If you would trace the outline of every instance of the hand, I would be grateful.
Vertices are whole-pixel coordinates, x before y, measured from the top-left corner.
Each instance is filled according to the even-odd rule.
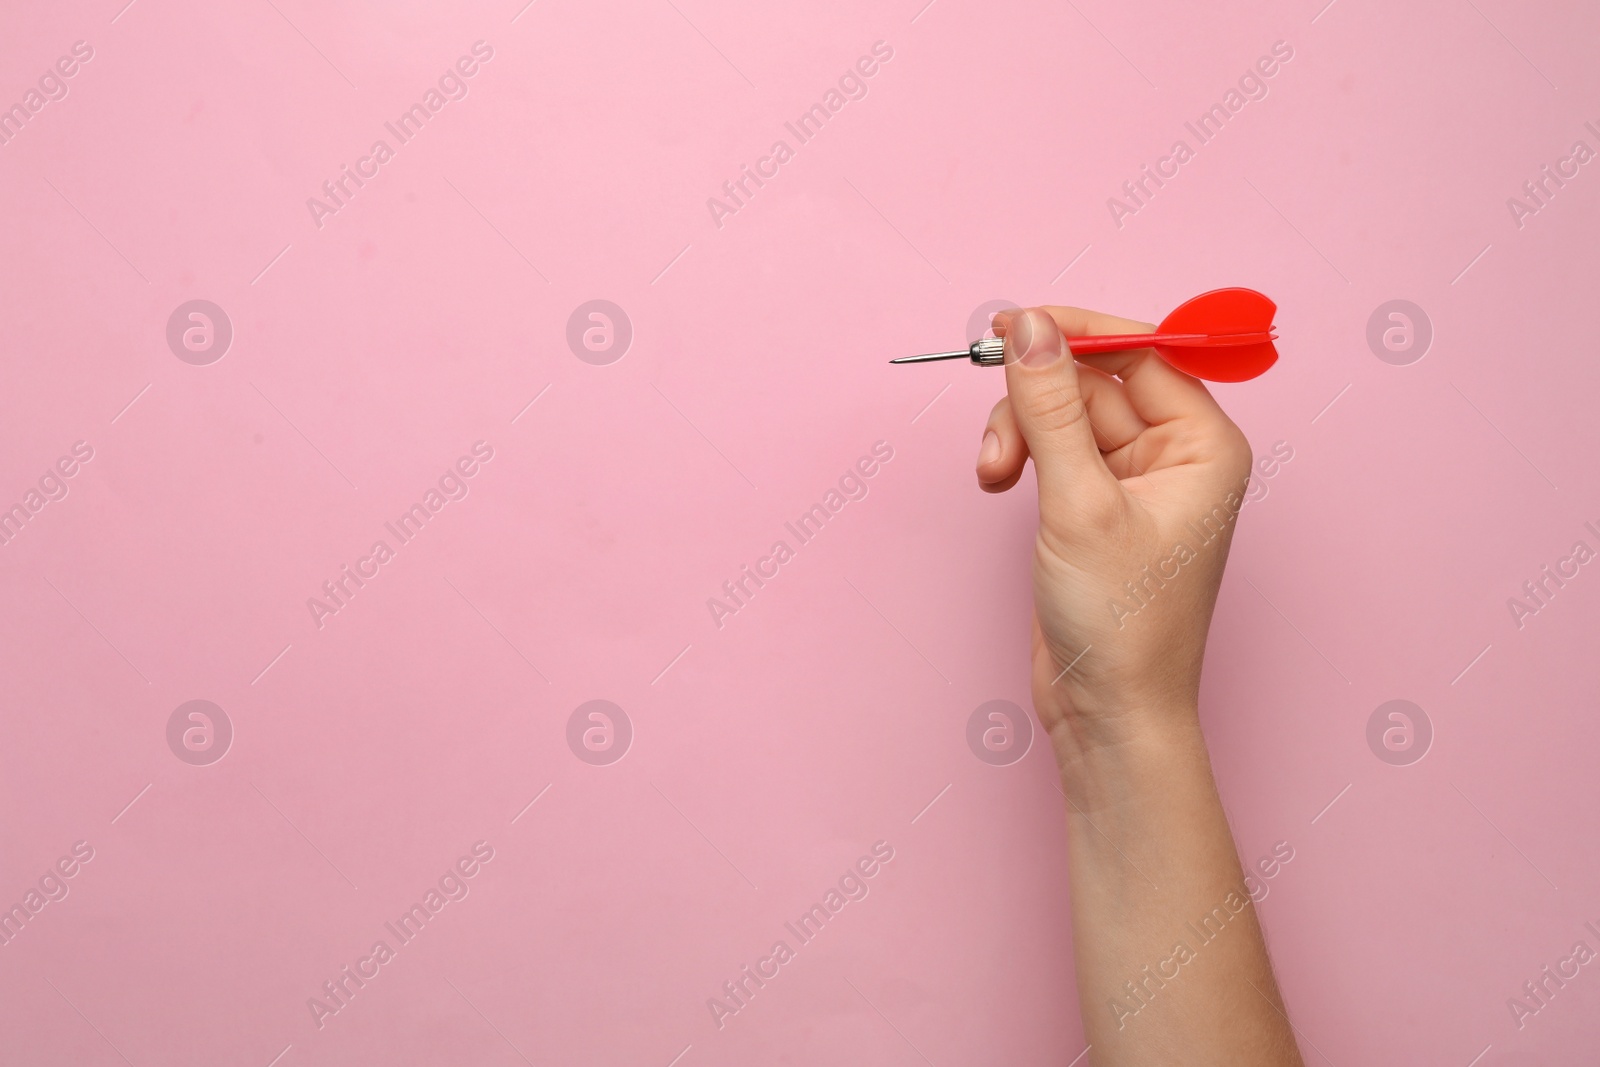
[[[1005,337],[1007,396],[994,405],[981,445],[976,474],[985,491],[1002,492],[1015,485],[1030,454],[1037,474],[1040,517],[1033,563],[1035,609],[1032,648],[1032,688],[1035,706],[1065,772],[1096,750],[1132,743],[1174,721],[1187,729],[1194,721],[1206,634],[1252,460],[1248,442],[1199,381],[1169,366],[1151,349],[1072,358],[1063,336],[1151,332],[1152,326],[1075,308],[1049,307],[997,314],[994,328]]]

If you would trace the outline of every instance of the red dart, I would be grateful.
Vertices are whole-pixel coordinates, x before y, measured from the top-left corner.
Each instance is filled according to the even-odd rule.
[[[1184,303],[1165,318],[1155,333],[1067,338],[1067,342],[1074,356],[1151,347],[1173,367],[1198,378],[1220,382],[1239,382],[1259,376],[1277,361],[1272,320],[1277,306],[1260,292],[1242,288],[1228,288],[1210,291]],[[890,363],[913,363],[967,357],[976,365],[991,366],[1003,364],[1003,339],[990,337],[974,343],[968,350],[897,358]]]

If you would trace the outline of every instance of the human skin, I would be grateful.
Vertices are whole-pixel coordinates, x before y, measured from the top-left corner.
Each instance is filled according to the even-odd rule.
[[[995,331],[1005,337],[1007,395],[993,407],[980,447],[977,478],[989,493],[1013,488],[1031,456],[1038,482],[1039,522],[1033,557],[1032,693],[1036,712],[1051,741],[1067,803],[1071,906],[1080,1008],[1094,1067],[1215,1064],[1230,1067],[1303,1067],[1214,781],[1198,717],[1200,677],[1207,632],[1251,462],[1249,443],[1200,382],[1172,368],[1149,349],[1072,358],[1063,337],[1151,332],[1153,326],[1074,308],[1048,307],[999,314]],[[1202,942],[1190,928],[1221,905],[1229,917],[1214,940]],[[1194,954],[1186,963],[1170,962],[1180,941]]]

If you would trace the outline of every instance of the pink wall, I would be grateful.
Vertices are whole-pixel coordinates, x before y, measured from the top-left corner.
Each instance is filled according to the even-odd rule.
[[[30,517],[0,550],[0,903],[25,906],[0,953],[0,1062],[23,1064],[812,1064],[1063,1065],[1084,1049],[1072,986],[1060,799],[1043,746],[996,766],[968,748],[968,717],[989,700],[1024,704],[1031,491],[983,497],[971,469],[1000,375],[959,364],[890,369],[886,357],[958,344],[975,309],[992,302],[1075,303],[1147,319],[1220,284],[1258,286],[1279,301],[1282,360],[1264,379],[1217,390],[1262,455],[1291,451],[1245,511],[1212,636],[1203,717],[1243,857],[1294,849],[1260,906],[1309,1063],[1573,1064],[1600,1039],[1600,965],[1584,966],[1534,1014],[1515,1019],[1507,999],[1600,934],[1595,640],[1600,564],[1586,564],[1516,617],[1507,602],[1580,543],[1600,552],[1592,343],[1600,164],[1562,161],[1600,148],[1594,9],[1488,0],[1197,5],[896,3],[759,5],[711,1],[386,3],[83,1],[0,13],[0,104],[23,104],[0,149],[0,302],[4,323],[0,504]],[[877,447],[865,492],[803,546],[784,528]],[[863,889],[811,943],[785,930],[880,841]],[[1432,739],[1397,755],[1368,742],[1368,721],[1393,699],[1422,708]],[[707,1002],[783,939],[794,955],[738,1013],[715,1019]],[[783,539],[794,552],[738,612],[715,620],[706,602]],[[803,142],[787,127],[874,50],[823,129]],[[1149,197],[1107,204],[1182,138],[1193,154]],[[1547,163],[1570,174],[1537,211],[1507,206]],[[307,1006],[348,965],[370,975],[337,1012]],[[347,564],[369,575],[343,606],[307,607]],[[1204,144],[1185,126],[1243,86],[1225,127]],[[707,200],[766,158],[766,184],[717,211]],[[426,927],[405,942],[387,927],[443,883]],[[433,489],[438,510],[410,541],[386,528]],[[405,141],[387,129],[432,88],[438,108]],[[1411,348],[1382,347],[1394,300],[1410,301]],[[368,175],[316,212],[307,204],[348,165]],[[593,300],[610,301],[611,347],[583,336]],[[214,330],[182,340],[196,299]]]

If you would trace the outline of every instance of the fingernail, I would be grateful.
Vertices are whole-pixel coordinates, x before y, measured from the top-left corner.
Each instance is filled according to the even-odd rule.
[[[978,467],[986,466],[998,460],[1001,455],[1001,443],[995,431],[989,428],[985,433],[981,445],[978,460]]]
[[[1016,334],[1015,350],[1019,355],[1020,361],[1031,367],[1046,367],[1060,357],[1061,349],[1059,330],[1055,330],[1053,321],[1046,320],[1043,312],[1031,309],[1016,317],[1012,331]]]
[[[1025,346],[1018,346],[1022,353],[1022,361],[1030,366],[1049,366],[1061,357],[1061,331],[1056,330],[1056,324],[1040,310],[1030,310],[1022,316],[1022,322],[1027,322],[1027,337]]]

